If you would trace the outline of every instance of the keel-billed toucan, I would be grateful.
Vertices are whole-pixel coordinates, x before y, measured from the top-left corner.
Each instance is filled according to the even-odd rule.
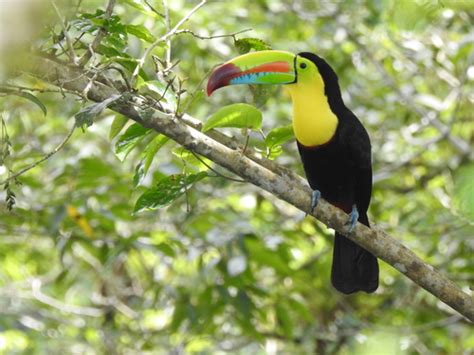
[[[293,127],[298,147],[308,181],[313,190],[312,207],[315,207],[320,196],[350,214],[349,221],[351,231],[357,221],[369,226],[367,215],[372,189],[371,148],[368,134],[358,119],[345,105],[341,96],[337,75],[325,60],[314,54],[305,52],[295,55],[289,52],[272,50],[249,53],[238,57],[216,68],[210,76],[207,87],[208,95],[219,88],[230,85],[241,84],[284,84],[290,93],[293,103]],[[378,260],[370,253],[342,235],[336,232],[331,277],[333,286],[342,293],[349,294],[357,291],[374,292],[378,286]]]

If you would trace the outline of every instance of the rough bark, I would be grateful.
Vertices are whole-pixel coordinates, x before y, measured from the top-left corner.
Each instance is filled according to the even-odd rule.
[[[199,131],[200,126],[199,121],[188,116],[177,118],[170,112],[164,112],[154,109],[140,109],[143,98],[134,93],[124,93],[99,81],[92,81],[81,69],[68,66],[46,58],[40,58],[31,69],[33,74],[52,84],[81,93],[87,88],[87,98],[96,102],[102,102],[113,95],[124,94],[121,99],[114,102],[110,108],[145,126],[167,136],[188,149],[206,157],[221,166],[238,175],[247,181],[269,192],[305,212],[312,215],[325,224],[343,234],[395,268],[423,288],[470,320],[474,321],[474,299],[433,267],[422,260],[413,252],[398,241],[376,226],[370,229],[359,223],[351,234],[347,235],[347,214],[323,200],[318,205],[314,212],[309,211],[311,191],[302,178],[290,171],[272,162],[258,157],[250,152],[244,155],[237,145],[228,137],[216,131],[203,133]]]

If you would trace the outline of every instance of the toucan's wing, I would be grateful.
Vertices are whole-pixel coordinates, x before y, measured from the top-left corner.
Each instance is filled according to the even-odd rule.
[[[352,172],[354,176],[355,201],[359,210],[362,214],[367,211],[370,201],[372,189],[372,169],[371,146],[369,135],[359,120],[350,110],[345,118],[345,123],[341,129],[340,134],[346,156],[350,160]]]

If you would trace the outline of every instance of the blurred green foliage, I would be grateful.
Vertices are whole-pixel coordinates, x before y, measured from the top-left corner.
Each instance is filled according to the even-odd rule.
[[[289,205],[250,185],[231,180],[228,172],[182,149],[166,139],[105,109],[112,101],[93,105],[47,85],[21,71],[8,71],[11,59],[0,72],[0,116],[2,123],[0,142],[0,181],[43,156],[59,144],[73,125],[90,127],[76,131],[63,149],[43,164],[2,186],[0,213],[0,353],[173,353],[300,354],[471,354],[474,348],[473,326],[389,266],[381,262],[381,284],[376,294],[343,296],[332,289],[329,279],[333,232]],[[289,97],[275,88],[260,90],[243,86],[238,90],[221,90],[208,99],[202,92],[207,73],[216,65],[242,52],[270,48],[297,52],[310,50],[326,58],[338,74],[347,106],[361,119],[373,140],[374,190],[369,218],[467,290],[473,285],[474,213],[472,150],[474,126],[474,44],[472,34],[474,3],[468,0],[340,1],[235,1],[209,1],[182,26],[202,37],[235,33],[250,27],[252,32],[210,39],[197,38],[188,32],[171,37],[173,71],[182,81],[183,96],[173,94],[178,81],[167,87],[157,73],[165,64],[167,44],[161,41],[144,63],[134,89],[179,112],[205,121],[225,105],[246,102],[263,110],[262,132],[241,133],[240,129],[219,128],[240,143],[257,150],[301,174],[302,169],[289,126],[291,109]],[[162,1],[118,0],[113,17],[104,16],[105,0],[57,2],[77,53],[84,54],[101,26],[108,29],[88,68],[114,71],[116,81],[131,80],[146,48],[167,32]],[[66,37],[49,2],[43,3],[51,21],[31,44],[32,49],[67,59]],[[168,0],[172,27],[183,18],[197,1]]]

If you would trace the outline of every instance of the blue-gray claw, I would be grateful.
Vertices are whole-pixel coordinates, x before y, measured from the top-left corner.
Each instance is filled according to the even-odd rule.
[[[348,232],[351,233],[354,229],[356,225],[359,218],[359,214],[357,208],[358,207],[354,204],[352,207],[352,210],[350,214],[349,220],[346,225],[349,225],[349,229]]]
[[[314,190],[312,191],[311,202],[311,213],[313,213],[314,209],[317,207],[319,200],[321,197],[321,192],[318,190]]]

